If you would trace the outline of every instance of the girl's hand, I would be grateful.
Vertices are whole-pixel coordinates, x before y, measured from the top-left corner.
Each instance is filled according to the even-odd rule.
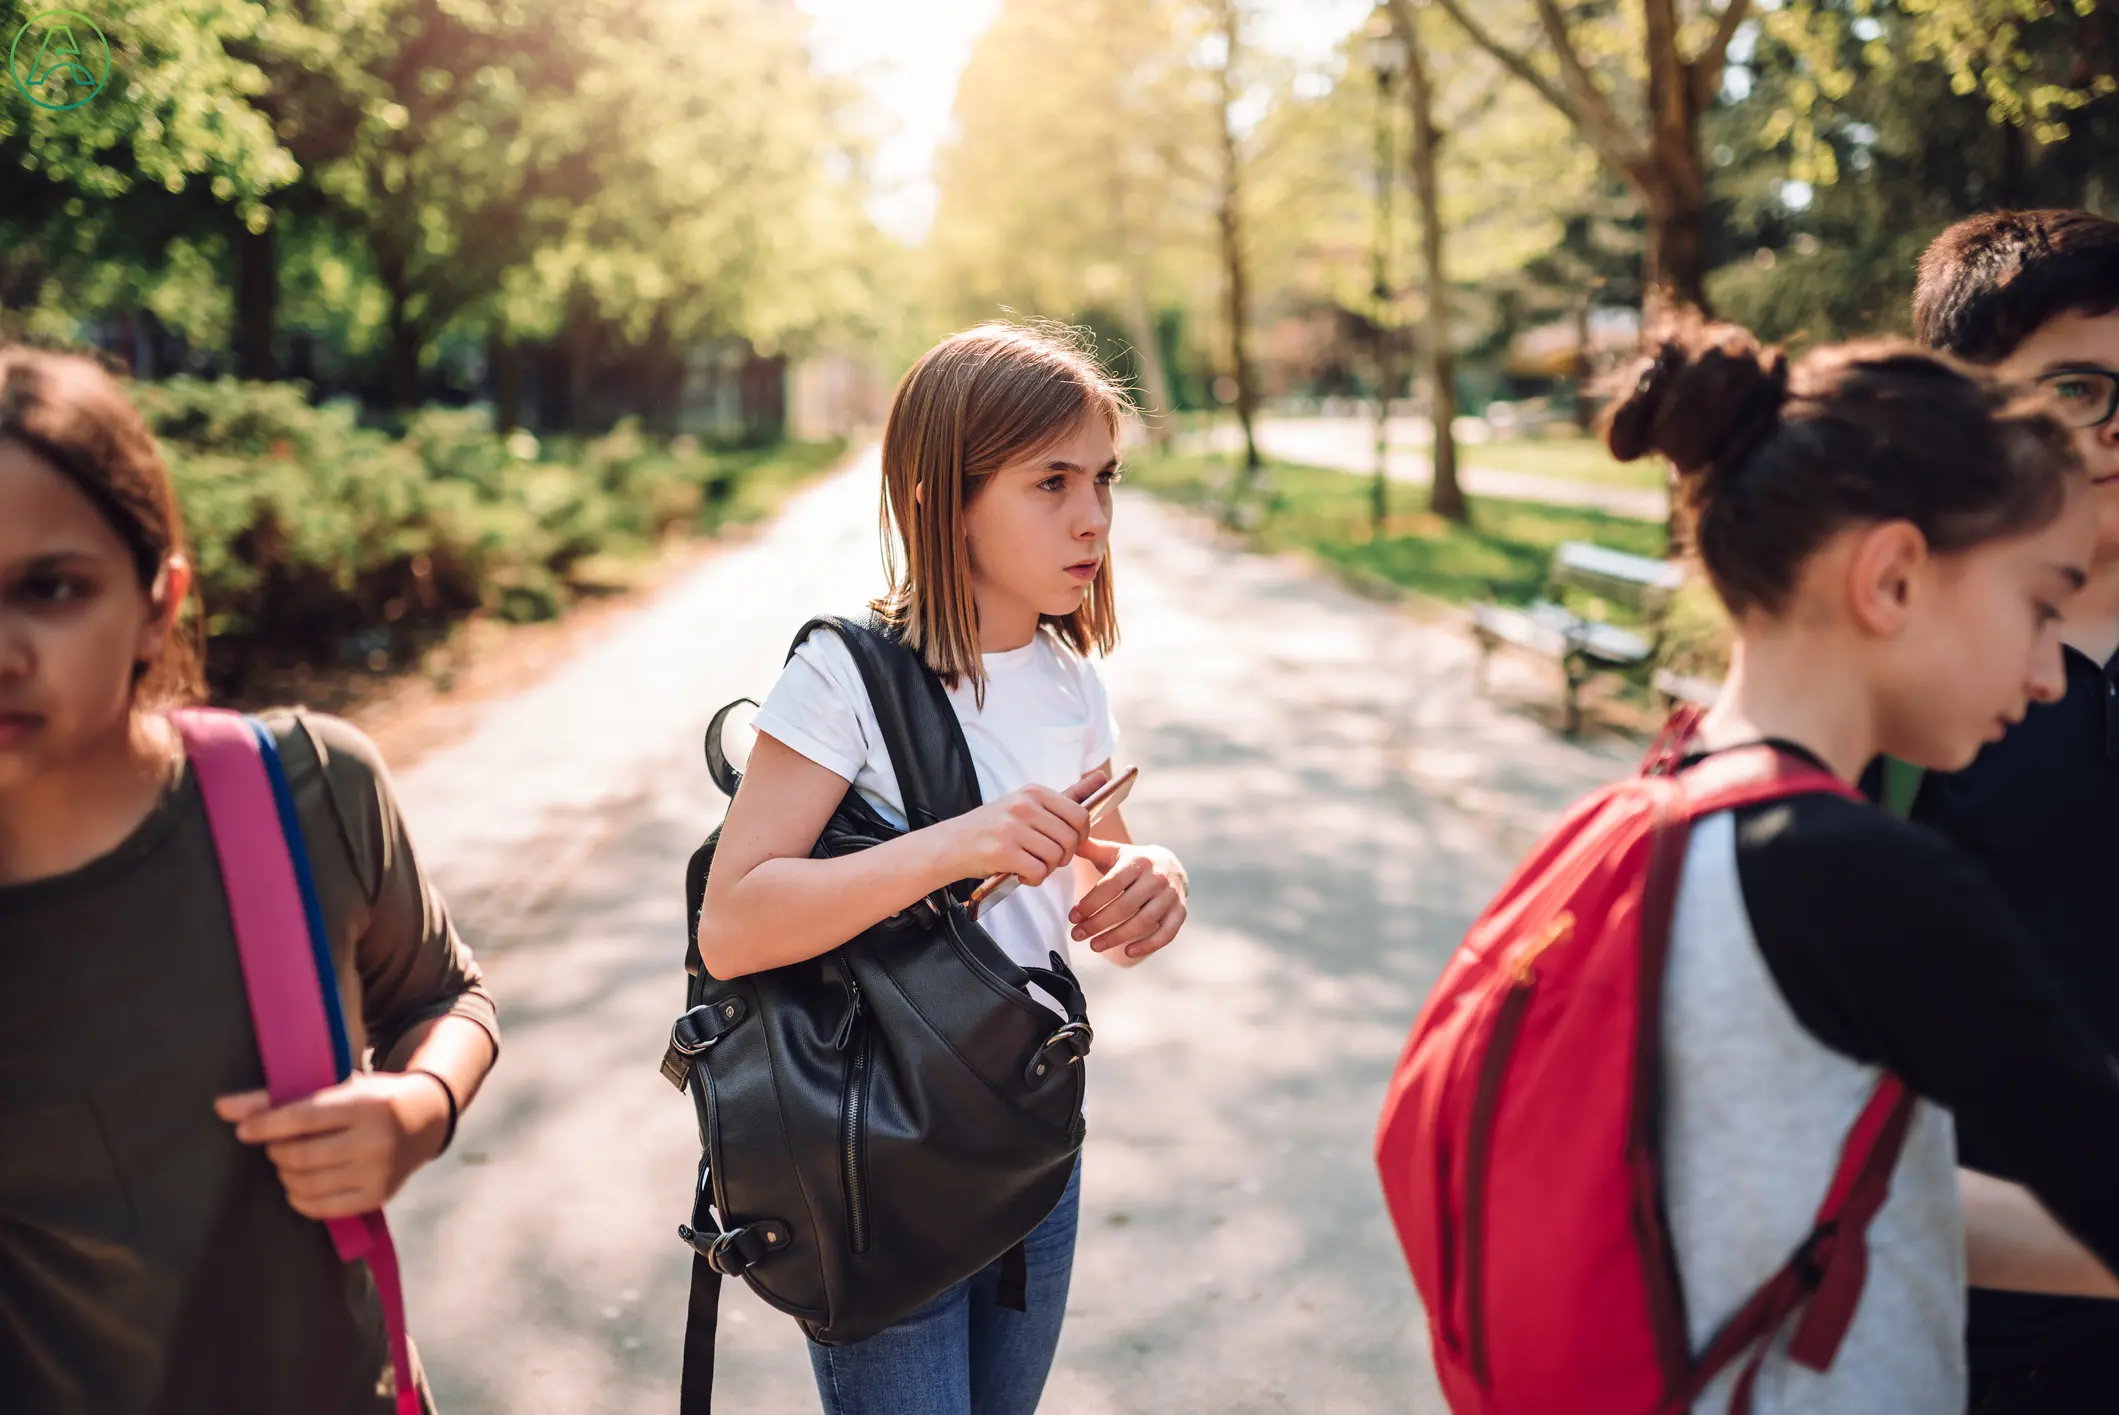
[[[950,849],[957,879],[982,879],[997,874],[1014,874],[1030,887],[1039,885],[1073,859],[1089,828],[1088,812],[1079,803],[1102,785],[1109,774],[1101,770],[1090,773],[1063,793],[1035,784],[944,823],[940,828],[952,832]]]
[[[1089,940],[1092,950],[1109,955],[1114,962],[1129,966],[1172,942],[1188,916],[1188,875],[1176,855],[1160,847],[1117,844],[1091,839],[1083,843],[1079,853],[1103,873],[1103,879],[1080,900],[1070,916],[1075,941]]]
[[[396,1194],[410,1174],[438,1153],[446,1136],[448,1104],[440,1083],[425,1073],[363,1072],[300,1101],[275,1109],[264,1090],[228,1095],[214,1101],[217,1115],[235,1126],[236,1137],[245,1144],[262,1145],[277,1168],[292,1208],[306,1217],[319,1220],[360,1215],[377,1209]]]

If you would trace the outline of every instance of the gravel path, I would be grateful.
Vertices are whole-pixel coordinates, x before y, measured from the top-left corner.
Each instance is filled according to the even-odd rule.
[[[1368,1151],[1380,1090],[1419,1001],[1464,926],[1535,832],[1565,802],[1628,766],[1622,745],[1576,746],[1468,691],[1471,648],[1460,633],[1354,597],[1298,564],[1245,554],[1167,508],[1126,495],[1117,539],[1125,643],[1105,670],[1141,785],[1127,814],[1140,835],[1179,850],[1194,873],[1194,922],[1176,947],[1131,972],[1084,960],[1097,1031],[1081,1250],[1066,1333],[1044,1408],[1063,1415],[1438,1411],[1417,1308],[1378,1199]],[[697,1150],[688,1106],[655,1071],[668,1024],[681,1002],[682,862],[724,808],[698,757],[699,734],[716,706],[768,687],[791,633],[813,610],[856,606],[876,581],[873,454],[794,502],[759,538],[704,563],[529,692],[495,705],[471,737],[425,758],[398,783],[423,850],[487,961],[508,1029],[504,1061],[448,1156],[418,1177],[396,1209],[415,1325],[448,1415],[673,1411],[690,1254],[677,1242]],[[797,1328],[736,1285],[724,1300],[720,1394],[732,1413],[815,1410]],[[1503,684],[1536,689],[1535,668],[1502,664]]]

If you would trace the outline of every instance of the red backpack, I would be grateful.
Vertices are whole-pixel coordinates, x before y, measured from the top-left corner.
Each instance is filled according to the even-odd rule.
[[[1735,750],[1674,770],[1690,722],[1675,721],[1642,773],[1581,801],[1520,867],[1447,965],[1415,1024],[1385,1101],[1376,1147],[1385,1196],[1427,1314],[1439,1382],[1455,1415],[1666,1415],[1687,1410],[1713,1377],[1752,1350],[1730,1408],[1744,1415],[1770,1337],[1801,1308],[1790,1356],[1817,1371],[1828,1368],[1851,1321],[1866,1274],[1865,1228],[1885,1198],[1914,1104],[1901,1082],[1886,1075],[1850,1132],[1810,1237],[1698,1355],[1691,1351],[1662,1197],[1658,1088],[1660,1000],[1678,883],[1693,819],[1803,793],[1857,794],[1838,778],[1765,745]]]

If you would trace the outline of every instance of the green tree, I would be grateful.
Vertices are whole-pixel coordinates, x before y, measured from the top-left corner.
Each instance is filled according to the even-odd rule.
[[[487,341],[504,376],[517,342],[596,324],[641,350],[643,410],[669,421],[688,343],[726,334],[782,345],[833,325],[853,326],[875,295],[876,244],[861,210],[867,176],[842,89],[811,72],[800,15],[777,0],[351,0],[183,0],[144,11],[111,35],[119,81],[105,101],[50,115],[8,93],[0,118],[0,301],[41,308],[56,330],[79,316],[136,305],[182,315],[194,336],[233,343],[243,373],[269,373],[283,296],[351,352],[381,359],[389,402],[408,407],[440,342]]]
[[[1717,307],[1775,339],[1826,340],[1906,327],[1916,257],[1937,230],[1971,212],[2003,206],[2109,206],[2106,154],[2119,135],[2119,100],[2099,91],[2115,60],[2113,17],[2064,5],[1871,3],[1867,0],[1815,0],[1798,11],[1771,11],[1732,49],[1731,100],[1710,117],[1708,137],[1732,260],[1710,280]]]
[[[1386,349],[1420,327],[1427,402],[1438,423],[1434,506],[1450,512],[1453,441],[1444,433],[1456,404],[1455,354],[1468,347],[1505,344],[1518,287],[1534,282],[1531,272],[1554,258],[1600,198],[1601,178],[1595,157],[1574,140],[1568,123],[1523,85],[1508,82],[1505,73],[1454,26],[1408,6],[1402,19],[1419,24],[1420,84],[1397,80],[1382,114],[1364,33],[1351,34],[1324,75],[1298,75],[1278,92],[1258,141],[1255,265],[1281,311],[1336,307]],[[1380,115],[1389,127],[1382,146],[1403,162],[1416,196],[1417,225],[1389,224],[1380,283],[1372,263],[1382,193],[1376,188],[1376,123]],[[1421,171],[1423,154],[1432,160],[1433,203],[1417,199],[1430,180]],[[1421,141],[1419,92],[1423,87],[1430,133]],[[1438,289],[1445,318],[1436,319]]]
[[[31,103],[11,80],[0,88],[0,316],[20,325],[33,322],[39,309],[54,315],[73,292],[95,287],[113,298],[142,297],[174,243],[230,223],[260,229],[268,220],[267,199],[299,178],[299,165],[250,97],[269,86],[265,72],[245,54],[275,22],[267,6],[242,0],[169,0],[136,8],[99,26],[110,50],[110,77],[104,91],[80,107],[56,112]],[[42,6],[0,0],[0,34],[11,40]]]
[[[1563,7],[1561,0],[1510,4],[1499,21],[1491,14],[1503,6],[1481,4],[1477,17],[1465,0],[1434,0],[1481,46],[1564,117],[1611,171],[1635,190],[1647,218],[1646,285],[1650,310],[1676,305],[1703,306],[1709,260],[1707,166],[1700,139],[1702,118],[1720,93],[1724,60],[1731,42],[1751,11],[1750,0],[1723,0],[1718,9],[1701,0],[1689,7],[1676,0],[1637,0],[1636,4]]]
[[[938,204],[926,256],[950,318],[983,318],[1004,307],[1067,319],[1099,307],[1115,310],[1131,348],[1149,432],[1160,440],[1174,385],[1154,311],[1186,299],[1197,264],[1212,257],[1203,215],[1214,129],[1208,101],[1189,62],[1184,10],[1168,0],[1007,0],[978,42],[959,82],[954,111],[958,136],[937,155]]]
[[[1208,67],[1214,78],[1214,112],[1218,154],[1213,201],[1223,288],[1223,313],[1228,341],[1227,357],[1234,389],[1234,403],[1244,442],[1242,485],[1246,491],[1254,486],[1263,465],[1257,444],[1255,424],[1258,401],[1256,373],[1250,350],[1252,303],[1249,262],[1245,242],[1245,144],[1238,105],[1245,97],[1244,5],[1238,0],[1213,0],[1208,16],[1213,43]],[[1238,502],[1231,498],[1231,515]]]

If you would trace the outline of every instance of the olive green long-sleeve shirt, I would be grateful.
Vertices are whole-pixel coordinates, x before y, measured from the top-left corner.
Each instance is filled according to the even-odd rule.
[[[379,1304],[365,1265],[339,1263],[324,1225],[295,1214],[265,1153],[240,1143],[211,1109],[214,1097],[265,1084],[216,859],[197,783],[186,768],[143,823],[114,851],[68,874],[0,889],[0,1411],[24,1415],[387,1415],[390,1362]],[[477,966],[415,858],[379,756],[358,730],[326,716],[270,714],[308,846],[354,1050],[384,1056],[412,1028],[445,1014],[471,1018],[497,1037],[496,1015]]]

